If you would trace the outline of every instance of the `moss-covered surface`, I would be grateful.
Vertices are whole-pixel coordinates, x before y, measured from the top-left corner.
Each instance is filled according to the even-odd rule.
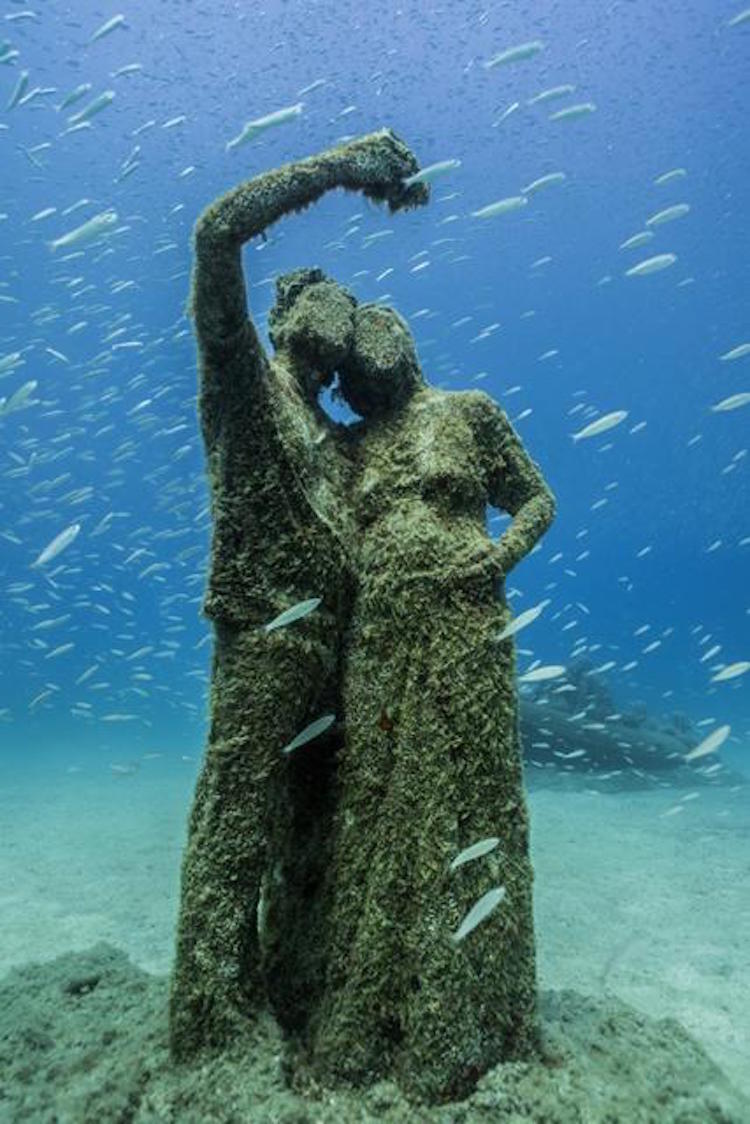
[[[67,954],[50,963],[13,970],[0,984],[0,1121],[5,1124],[372,1124],[667,1124],[748,1124],[750,1103],[735,1092],[697,1044],[672,1020],[650,1020],[614,999],[590,1001],[572,992],[543,993],[539,1001],[545,1054],[544,1061],[501,1065],[484,1076],[468,1100],[427,1108],[407,1101],[394,1083],[383,1081],[364,1091],[308,1089],[304,1094],[289,1087],[285,1045],[273,1020],[262,1014],[230,1051],[194,1066],[175,1066],[169,1060],[166,1014],[167,980],[143,973],[112,947],[101,944],[85,953]]]
[[[331,1084],[395,1078],[407,1093],[435,1102],[467,1094],[494,1063],[537,1056],[538,1044],[531,869],[522,776],[513,642],[495,640],[508,619],[502,579],[533,547],[553,519],[555,500],[502,411],[483,393],[448,394],[426,386],[407,323],[392,309],[362,304],[314,269],[282,277],[269,327],[279,354],[269,360],[247,315],[240,256],[242,243],[278,218],[306,206],[333,186],[356,189],[397,209],[425,201],[426,188],[403,186],[417,161],[397,137],[384,131],[247,181],[215,202],[197,221],[192,304],[200,355],[200,412],[212,501],[213,544],[205,609],[216,625],[209,743],[195,798],[184,862],[170,1022],[172,1057],[182,1062],[239,1040],[266,999],[299,1048],[297,1074]],[[317,392],[336,370],[343,396],[364,420],[349,430],[333,425],[317,405]],[[460,947],[450,939],[468,910],[490,887],[506,895],[494,918]],[[340,718],[332,737],[289,758],[281,751],[305,726],[327,712]],[[269,634],[261,626],[283,609],[317,595],[324,603],[298,625]],[[488,834],[499,836],[498,852],[451,875],[448,864],[458,851]],[[514,517],[497,544],[486,535],[486,506],[500,506]]]
[[[347,463],[336,440],[339,430],[316,404],[317,391],[349,349],[354,299],[316,271],[301,271],[282,280],[271,332],[280,353],[270,361],[248,314],[241,257],[242,245],[283,215],[304,208],[335,186],[358,190],[397,209],[426,200],[424,187],[404,188],[402,181],[417,165],[408,148],[386,131],[249,180],[210,205],[197,222],[191,304],[200,358],[200,417],[212,503],[213,537],[205,611],[215,624],[209,741],[191,815],[183,869],[176,959],[171,998],[171,1038],[174,1057],[186,1059],[202,1048],[230,1043],[265,995],[256,916],[264,877],[272,891],[278,875],[292,873],[287,896],[308,884],[300,906],[312,899],[323,857],[309,842],[326,838],[313,821],[328,810],[329,768],[320,767],[307,807],[301,806],[296,762],[281,751],[305,726],[325,713],[340,713],[339,654],[348,619],[353,572],[352,535],[347,518]],[[324,600],[316,613],[297,627],[266,634],[262,626],[290,606],[316,596]],[[285,946],[299,997],[309,990],[294,929]],[[289,905],[284,918],[305,925],[304,912]],[[269,874],[271,836],[283,846]],[[323,941],[306,925],[310,946],[319,948]],[[277,998],[282,1007],[297,1002],[291,994]],[[319,975],[313,954],[309,972]]]
[[[500,1060],[532,1057],[536,1047],[536,984],[527,815],[523,791],[513,644],[494,639],[510,619],[501,584],[509,564],[526,554],[553,517],[553,498],[502,412],[483,393],[443,393],[417,384],[397,411],[380,412],[356,433],[356,484],[351,500],[358,536],[357,588],[343,671],[345,738],[339,757],[334,851],[330,869],[332,903],[326,991],[310,1032],[312,1071],[332,1082],[344,1078],[368,1083],[388,1074],[413,1095],[436,1100],[467,1094],[481,1074]],[[497,885],[507,894],[494,916],[458,946],[449,939],[476,900]],[[494,545],[485,533],[485,509],[492,502],[516,515],[509,540]],[[501,841],[493,855],[449,873],[450,860],[463,848],[490,835]]]
[[[173,1059],[186,1062],[204,1048],[228,1048],[267,998],[300,1049],[299,1072],[329,1083],[396,1078],[407,1093],[438,1101],[468,1093],[482,1074],[500,1060],[533,1058],[538,1048],[531,870],[520,752],[513,643],[495,638],[508,619],[502,579],[536,544],[554,515],[554,499],[501,409],[482,393],[449,394],[426,387],[407,323],[393,310],[362,304],[313,269],[282,278],[270,327],[279,355],[269,361],[246,314],[240,245],[284,213],[306,206],[332,187],[353,188],[398,208],[425,201],[425,188],[403,186],[417,162],[400,140],[385,131],[251,180],[216,201],[198,220],[192,302],[201,364],[200,411],[212,500],[214,531],[206,610],[216,626],[209,742],[192,812],[184,864],[170,1022]],[[332,424],[316,404],[317,389],[337,370],[343,395],[364,420],[347,431]],[[459,948],[450,937],[476,900],[492,887],[506,894],[501,911]],[[307,724],[328,711],[340,717],[338,736],[288,759],[281,751]],[[323,606],[297,626],[267,635],[261,625],[284,608],[318,595]],[[458,850],[491,833],[501,840],[496,854],[451,876],[447,867]],[[514,518],[497,544],[485,534],[486,505],[500,506]]]

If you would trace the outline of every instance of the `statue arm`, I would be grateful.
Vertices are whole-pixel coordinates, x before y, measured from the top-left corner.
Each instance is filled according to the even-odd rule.
[[[191,311],[194,318],[202,370],[201,407],[205,436],[208,446],[217,430],[219,410],[228,397],[242,400],[266,364],[266,356],[255,328],[249,318],[241,256],[242,246],[285,215],[308,207],[327,191],[338,187],[361,192],[373,200],[387,202],[392,212],[425,203],[429,195],[423,184],[404,187],[402,180],[419,169],[411,150],[390,131],[385,129],[331,149],[319,155],[289,164],[244,182],[216,200],[200,215],[194,232],[195,262],[192,282]]]
[[[555,498],[536,463],[530,458],[507,416],[490,397],[481,394],[483,421],[481,428],[482,444],[486,458],[489,502],[493,505],[509,513],[513,519],[497,542],[496,547],[502,572],[508,574],[521,559],[529,553],[552,523],[556,509]]]

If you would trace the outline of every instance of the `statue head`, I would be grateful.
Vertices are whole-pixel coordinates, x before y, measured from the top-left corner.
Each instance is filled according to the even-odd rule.
[[[316,268],[297,270],[279,277],[276,283],[276,301],[269,315],[269,331],[270,339],[277,351],[287,351],[298,361],[315,370],[322,384],[329,385],[339,365],[348,355],[353,337],[353,322],[356,300],[350,292]]]
[[[353,314],[353,336],[348,354],[338,368],[341,394],[351,409],[364,418],[386,413],[404,403],[423,382],[414,340],[405,319],[392,308],[375,304],[363,304],[356,307]]]

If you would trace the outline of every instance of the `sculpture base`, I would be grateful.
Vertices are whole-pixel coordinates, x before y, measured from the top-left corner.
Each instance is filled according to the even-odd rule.
[[[247,1039],[232,1052],[191,1067],[172,1067],[167,1054],[167,980],[139,970],[118,950],[100,943],[87,952],[66,954],[51,962],[12,970],[0,984],[0,1119],[20,1124],[56,1119],[85,1124],[225,1124],[242,1119],[257,1124],[333,1124],[370,1121],[453,1124],[508,1121],[514,1124],[598,1124],[613,1120],[666,1124],[742,1124],[750,1119],[750,1103],[733,1089],[717,1066],[674,1020],[644,1017],[616,999],[589,999],[571,991],[542,993],[540,1004],[545,1050],[544,1061],[500,1065],[481,1078],[473,1094],[463,1102],[430,1107],[411,1104],[391,1081],[360,1090],[307,1089],[304,1095],[290,1088],[291,1055],[272,1017],[264,1015],[248,1028]]]

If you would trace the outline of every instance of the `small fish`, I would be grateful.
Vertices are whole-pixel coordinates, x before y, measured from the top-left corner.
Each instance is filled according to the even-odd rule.
[[[533,57],[543,50],[543,42],[536,40],[517,45],[506,49],[498,53],[484,63],[485,69],[490,69],[513,62],[525,60]]]
[[[81,529],[81,524],[74,523],[58,534],[41,552],[37,558],[32,564],[32,568],[42,566],[53,559],[69,546],[74,541]]]
[[[720,361],[732,361],[750,355],[750,343],[743,343],[720,356]]]
[[[62,215],[65,217],[84,206],[89,204],[91,200],[85,197],[83,197],[62,211]]]
[[[25,363],[21,352],[14,352],[0,357],[0,374],[5,374],[11,371],[17,367]]]
[[[327,84],[328,79],[324,78],[320,78],[315,80],[311,83],[298,91],[298,96],[301,97],[318,89]]]
[[[461,161],[457,159],[450,159],[431,164],[422,169],[418,172],[406,178],[402,181],[404,187],[409,187],[416,184],[425,183],[429,183],[451,171],[456,169],[461,166]]]
[[[591,102],[586,102],[567,107],[554,113],[549,116],[548,120],[552,122],[559,121],[573,121],[587,116],[596,110],[595,104]]]
[[[520,107],[520,102],[516,101],[506,107],[492,126],[493,128],[497,127],[511,115],[517,111]]]
[[[307,726],[290,742],[282,749],[283,753],[287,754],[298,748],[324,733],[336,720],[335,714],[327,714],[313,721]]]
[[[42,87],[36,86],[25,94],[17,103],[19,107],[31,102],[38,97],[45,96],[56,92],[56,87]],[[29,155],[32,149],[24,150]]]
[[[516,210],[526,205],[528,201],[524,195],[504,198],[470,213],[472,217],[481,218],[487,218],[508,213]]]
[[[142,71],[143,67],[142,63],[131,63],[120,67],[115,71],[110,73],[110,77],[114,79],[122,76],[126,76],[132,74]]]
[[[643,231],[637,233],[626,240],[618,247],[622,250],[634,248],[638,248],[642,246],[652,239],[654,235],[652,231]]]
[[[590,438],[598,435],[618,425],[628,417],[628,411],[619,410],[612,412],[594,420],[582,429],[571,435],[574,441]]]
[[[544,665],[535,668],[520,676],[518,680],[519,683],[530,683],[541,682],[557,678],[565,673],[565,667],[561,665]]]
[[[110,771],[116,776],[130,776],[135,774],[138,770],[138,763],[123,764],[115,763],[110,763]]]
[[[68,117],[68,122],[70,126],[78,126],[87,122],[93,117],[97,115],[109,106],[115,98],[115,92],[111,90],[107,90],[95,98],[77,113]]]
[[[495,887],[482,896],[470,910],[461,923],[457,931],[451,935],[451,939],[454,943],[458,943],[462,940],[485,919],[489,916],[506,896],[505,887]]]
[[[728,412],[750,404],[750,392],[741,392],[731,396],[710,407],[713,412]]]
[[[20,75],[8,101],[6,105],[6,110],[9,111],[16,107],[22,100],[28,87],[29,79],[29,70],[23,70]]]
[[[84,671],[75,681],[75,685],[80,685],[89,679],[99,669],[100,665],[98,664],[94,664]]]
[[[108,20],[97,29],[92,35],[89,42],[92,43],[97,41],[108,35],[119,27],[124,25],[125,21],[125,17],[121,14],[117,14]]]
[[[487,854],[496,849],[500,841],[499,837],[488,837],[464,849],[454,858],[450,864],[449,870],[453,871],[464,864]]]
[[[546,103],[548,101],[571,94],[575,92],[575,86],[568,84],[564,84],[543,91],[529,99],[526,104],[529,106]]]
[[[671,206],[656,213],[646,220],[646,227],[652,227],[674,220],[687,214],[691,209],[689,204],[682,203]]]
[[[750,661],[740,661],[725,667],[711,677],[711,682],[720,682],[734,679],[746,673],[750,668]]]
[[[688,174],[685,168],[680,167],[671,170],[658,176],[654,181],[654,184],[658,186],[662,186],[676,179],[685,177]]]
[[[51,251],[75,245],[85,244],[99,238],[116,224],[118,217],[116,212],[112,210],[107,210],[96,215],[81,225],[48,244]]]
[[[550,603],[549,599],[546,599],[535,606],[523,612],[506,626],[494,639],[499,642],[513,636],[536,620],[541,614],[546,606]]]
[[[742,10],[733,17],[727,22],[727,27],[734,27],[739,26],[750,20],[750,8]]]
[[[697,759],[716,751],[722,745],[729,735],[732,728],[728,725],[723,725],[710,734],[684,757],[685,762]]]
[[[321,602],[322,598],[318,597],[301,601],[280,614],[268,623],[263,626],[264,631],[267,633],[283,627],[308,615],[316,609]]]
[[[67,108],[81,100],[92,88],[92,83],[88,82],[79,85],[75,89],[68,93],[60,104],[55,109],[59,112]]]
[[[225,148],[228,151],[250,141],[269,129],[295,119],[301,115],[304,103],[300,103],[280,109],[265,116],[247,122],[238,136],[227,142]]]
[[[28,400],[38,385],[37,380],[31,380],[23,384],[5,403],[5,400],[0,400],[0,417],[4,417],[13,412],[31,404]]]
[[[533,181],[527,186],[521,189],[522,196],[527,196],[545,187],[563,183],[566,179],[565,173],[559,172],[555,172],[543,176]]]
[[[670,253],[665,253],[651,257],[640,262],[626,271],[625,277],[637,277],[649,275],[653,273],[658,272],[671,266],[677,261],[677,255]]]

